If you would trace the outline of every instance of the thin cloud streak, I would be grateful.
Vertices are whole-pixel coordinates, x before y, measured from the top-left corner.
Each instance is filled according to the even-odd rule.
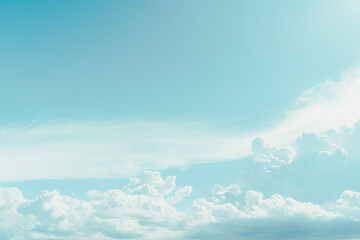
[[[0,130],[0,181],[11,181],[48,178],[52,179],[75,178],[101,178],[124,177],[134,175],[146,169],[162,169],[172,167],[184,167],[189,164],[220,161],[226,159],[235,159],[242,152],[247,152],[246,141],[235,136],[221,136],[197,129],[201,126],[197,123],[179,124],[140,122],[131,124],[122,122],[93,122],[59,123],[45,123],[30,127],[22,126],[5,127]]]

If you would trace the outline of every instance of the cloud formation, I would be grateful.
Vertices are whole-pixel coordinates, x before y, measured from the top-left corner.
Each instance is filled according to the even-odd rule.
[[[14,125],[0,128],[0,182],[40,179],[96,178],[119,178],[134,176],[146,170],[160,170],[172,167],[182,167],[195,163],[215,162],[231,159],[236,159],[240,152],[249,151],[246,143],[243,139],[239,139],[234,136],[213,134],[205,130],[201,123],[165,123],[143,122],[48,122],[35,124]]]
[[[81,200],[63,195],[56,191],[45,191],[32,200],[25,199],[17,188],[0,188],[0,236],[4,239],[18,240],[53,239],[91,239],[96,240],[105,239],[109,240],[120,239],[259,239],[332,239],[339,236],[343,239],[350,239],[355,236],[360,237],[358,230],[360,214],[360,193],[348,190],[344,191],[336,201],[323,205],[298,201],[290,197],[285,197],[279,194],[275,194],[267,198],[260,192],[252,190],[242,193],[239,186],[235,184],[225,187],[220,185],[214,186],[212,193],[208,198],[201,198],[193,201],[192,208],[185,212],[178,211],[174,205],[189,194],[190,186],[180,187],[176,186],[175,177],[171,176],[164,178],[157,172],[146,172],[139,178],[129,179],[129,184],[120,189],[115,189],[104,191],[93,190],[88,192],[88,200]],[[328,230],[335,226],[336,233]]]
[[[247,133],[222,133],[218,131],[213,131],[209,125],[202,122],[140,122],[118,121],[85,121],[59,122],[53,121],[22,124],[14,124],[0,127],[0,182],[4,182],[37,179],[99,178],[115,178],[133,176],[145,170],[160,170],[173,167],[181,168],[194,164],[211,163],[238,159],[251,155],[251,142],[255,137],[260,136],[273,145],[280,146],[275,149],[262,144],[260,139],[252,143],[253,153],[257,155],[257,161],[268,164],[265,168],[269,170],[288,164],[293,158],[293,153],[288,146],[296,138],[307,132],[314,132],[322,134],[328,129],[340,130],[343,126],[350,128],[360,117],[360,70],[355,68],[343,74],[339,81],[327,81],[304,92],[298,100],[298,107],[285,113],[285,118],[276,125],[268,129]],[[328,154],[341,154],[340,152],[334,153],[329,149],[319,154],[324,156]],[[360,150],[353,148],[347,152]]]
[[[23,198],[21,192],[15,188],[0,188],[0,195],[0,235],[5,239],[133,239],[159,239],[165,236],[169,238],[177,237],[184,229],[187,223],[185,214],[176,210],[170,203],[178,202],[190,194],[188,185],[179,189],[175,184],[175,177],[162,178],[158,172],[145,172],[140,179],[133,179],[122,189],[115,189],[102,192],[93,190],[88,192],[89,201],[77,199],[62,195],[56,191],[45,191],[34,200],[27,200]]]
[[[337,130],[331,129],[322,133],[309,132],[301,134],[294,142],[289,145],[289,151],[294,153],[292,161],[284,162],[279,162],[279,157],[276,158],[276,152],[282,148],[270,147],[264,143],[264,139],[258,138],[253,140],[253,152],[252,158],[245,161],[240,171],[239,178],[243,190],[255,189],[267,193],[265,194],[279,193],[297,198],[304,201],[314,201],[319,203],[323,203],[338,196],[346,189],[352,189],[356,191],[360,191],[359,183],[356,181],[360,167],[360,152],[358,148],[360,141],[360,120],[351,127],[344,127]],[[264,160],[259,162],[259,152],[266,152],[260,156]],[[277,164],[276,167],[269,167],[269,164]]]
[[[45,191],[34,199],[25,199],[18,188],[0,188],[0,238],[16,240],[27,239],[103,239],[107,240],[120,239],[307,239],[360,239],[360,188],[357,181],[360,164],[360,121],[356,122],[358,110],[348,106],[350,99],[357,100],[360,83],[360,77],[356,76],[345,76],[341,82],[327,82],[305,92],[299,100],[303,105],[290,113],[280,125],[267,131],[245,135],[213,135],[206,131],[196,130],[199,125],[183,125],[176,128],[168,124],[140,123],[127,124],[121,123],[61,123],[43,124],[32,126],[20,126],[2,128],[0,132],[0,180],[5,181],[44,178],[130,177],[128,184],[119,189],[112,189],[104,191],[92,190],[88,192],[88,199],[82,200],[63,195],[56,191]],[[160,172],[143,170],[186,166],[187,164],[213,162],[245,157],[239,160],[238,182],[227,186],[216,184],[208,196],[193,199],[191,208],[180,211],[180,203],[195,190],[192,186],[176,186],[176,176],[161,177]],[[342,113],[339,121],[330,118]],[[313,115],[314,110],[322,113]]]

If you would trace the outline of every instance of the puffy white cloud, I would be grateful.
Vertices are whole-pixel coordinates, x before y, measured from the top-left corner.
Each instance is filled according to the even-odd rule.
[[[352,239],[360,236],[360,232],[357,230],[360,225],[356,220],[352,218],[351,213],[338,208],[336,209],[328,205],[321,206],[310,202],[301,202],[289,197],[284,197],[279,194],[275,194],[266,199],[261,192],[251,190],[246,192],[244,201],[236,204],[227,201],[217,202],[204,198],[194,201],[193,206],[194,216],[191,220],[191,225],[184,238],[189,239],[262,239],[266,240],[275,239],[340,239]],[[340,205],[338,201],[332,205]]]
[[[358,151],[358,145],[360,142],[360,121],[350,128],[344,128],[337,130],[331,129],[321,133],[310,132],[304,133],[286,147],[276,148],[265,144],[263,138],[254,138],[252,145],[252,161],[244,161],[243,165],[240,169],[239,177],[243,190],[255,189],[266,193],[267,194],[280,193],[284,195],[289,195],[305,201],[315,201],[323,203],[338,196],[344,189],[351,189],[360,190],[354,181],[357,177],[360,166],[360,151]]]
[[[318,205],[308,202],[301,202],[297,201],[292,198],[285,198],[279,194],[272,195],[269,199],[264,199],[261,192],[251,190],[246,192],[244,203],[242,204],[237,201],[235,205],[231,201],[224,201],[220,202],[211,200],[201,199],[196,200],[193,207],[196,211],[198,215],[208,218],[210,221],[215,222],[225,220],[262,218],[270,218],[279,219],[284,218],[307,219],[316,219],[327,220],[334,219],[337,215],[324,209]]]
[[[269,199],[263,199],[263,194],[255,191],[248,191],[246,194],[246,203],[245,210],[253,217],[268,217],[279,218],[284,217],[299,218],[322,219],[326,220],[335,218],[335,214],[331,212],[327,211],[318,205],[308,202],[301,202],[297,201],[292,198],[285,198],[279,194],[272,195]]]
[[[212,201],[216,203],[225,202],[229,202],[233,204],[238,204],[239,199],[241,195],[241,191],[239,186],[237,184],[233,184],[226,187],[224,187],[221,185],[218,184],[214,186],[212,190]]]
[[[184,212],[177,210],[174,204],[190,194],[192,188],[188,186],[184,187],[177,187],[172,177],[162,178],[160,174],[155,172],[147,172],[137,179],[132,179],[129,184],[120,189],[115,189],[104,191],[91,190],[88,194],[89,200],[81,200],[62,195],[56,191],[45,191],[33,200],[24,199],[20,191],[15,188],[0,188],[0,235],[2,239],[20,240],[51,239],[88,239],[92,240],[137,239],[269,239],[335,239],[340,236],[344,239],[349,239],[360,236],[359,227],[360,205],[360,193],[348,190],[343,192],[338,200],[328,204],[320,205],[314,203],[300,201],[277,194],[265,198],[263,193],[252,190],[247,191],[243,194],[239,185],[234,184],[227,186],[215,185],[210,197],[193,200],[192,208]]]
[[[251,148],[255,162],[257,162],[263,165],[265,170],[270,170],[273,168],[278,168],[284,165],[291,163],[295,154],[295,152],[290,148],[281,148],[271,147],[268,145],[266,145],[263,139],[259,137],[257,137],[252,141]]]
[[[193,190],[192,186],[186,186],[184,187],[180,187],[169,200],[169,201],[171,204],[175,204],[181,202],[184,198],[189,197]]]
[[[346,216],[356,221],[360,221],[360,193],[358,192],[353,191],[349,190],[347,190],[342,193],[340,197],[336,202],[336,203],[330,205],[331,209],[339,215],[342,216]]]
[[[246,192],[244,201],[237,204],[225,201],[221,202],[214,202],[211,197],[209,200],[204,198],[194,201],[193,206],[194,216],[191,223],[192,227],[189,229],[184,237],[186,239],[261,239],[265,240],[276,239],[307,239],[312,240],[316,239],[320,240],[331,239],[356,239],[360,238],[359,224],[359,207],[360,193],[352,191],[344,191],[341,195],[340,199],[329,204],[320,205],[309,202],[304,202],[298,201],[290,197],[284,197],[279,194],[275,194],[266,199],[261,192],[251,190]]]
[[[311,156],[316,155],[316,157],[323,159],[327,159],[331,157],[340,160],[348,158],[348,154],[346,150],[341,147],[330,140],[329,136],[325,135],[320,135],[312,132],[310,133],[305,133],[300,137],[296,140],[296,142],[298,155],[309,155]]]
[[[145,172],[138,181],[132,181],[122,189],[108,190],[104,192],[93,190],[88,193],[89,200],[81,200],[62,195],[56,191],[45,191],[34,200],[27,200],[23,198],[21,192],[15,188],[0,188],[0,235],[5,239],[129,239],[162,239],[175,238],[182,234],[187,224],[186,215],[176,210],[170,203],[178,202],[191,193],[191,187],[175,187],[175,177],[168,176],[164,180],[158,172]],[[174,194],[170,193],[177,188]],[[167,196],[173,201],[168,201]]]
[[[0,239],[26,239],[26,237],[31,236],[32,231],[38,223],[35,216],[31,215],[24,215],[18,212],[18,208],[23,204],[26,203],[26,199],[24,199],[21,192],[16,188],[6,188],[0,187]]]
[[[213,201],[213,197],[197,201],[195,205],[199,218],[208,219],[207,223],[203,220],[203,224],[190,233],[189,238],[200,238],[217,239],[212,236],[219,236],[224,239],[355,239],[360,238],[360,205],[360,189],[357,181],[360,164],[360,152],[358,147],[360,143],[360,121],[351,126],[338,129],[332,129],[318,133],[313,132],[303,133],[286,147],[292,154],[291,162],[276,151],[285,147],[269,147],[262,138],[254,139],[252,145],[252,157],[248,160],[244,159],[239,168],[239,183],[244,194],[235,201],[223,199],[223,201]],[[340,195],[339,200],[334,201]],[[224,217],[228,213],[228,218]]]
[[[167,195],[173,191],[176,185],[175,182],[177,177],[173,176],[168,176],[164,179],[162,178],[160,173],[158,172],[150,171],[146,171],[142,174],[140,179],[132,178],[131,182],[127,185],[129,186],[128,190],[133,190],[138,191],[138,190],[143,188],[144,185],[153,188],[159,193],[165,195]],[[140,186],[140,188],[134,188],[134,186]]]

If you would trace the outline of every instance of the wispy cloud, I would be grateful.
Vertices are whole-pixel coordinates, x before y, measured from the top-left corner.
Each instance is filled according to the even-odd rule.
[[[327,81],[305,91],[297,100],[298,107],[287,112],[285,119],[277,126],[267,131],[261,132],[258,134],[277,144],[284,144],[305,132],[321,132],[330,129],[339,129],[344,126],[351,127],[354,123],[360,119],[360,68],[354,68],[343,73],[340,81]]]
[[[100,178],[123,177],[136,174],[146,169],[162,169],[170,167],[183,167],[188,164],[217,161],[236,158],[242,152],[247,152],[247,147],[242,138],[234,136],[214,134],[202,129],[201,123],[170,123],[136,122],[130,123],[120,122],[48,122],[32,125],[19,125],[3,127],[0,131],[0,181],[6,181],[47,178]]]
[[[182,167],[192,164],[204,163],[237,159],[251,154],[251,143],[254,138],[260,136],[273,144],[281,146],[288,144],[303,133],[311,131],[320,132],[330,129],[337,129],[343,126],[350,126],[360,118],[360,70],[356,68],[343,74],[340,81],[327,81],[306,91],[298,99],[298,107],[287,112],[286,117],[277,125],[269,129],[245,134],[241,133],[220,133],[204,127],[204,122],[152,122],[110,121],[52,121],[4,126],[0,127],[0,181],[10,181],[34,179],[95,178],[103,178],[122,177],[134,175],[146,169],[159,170],[171,167]]]

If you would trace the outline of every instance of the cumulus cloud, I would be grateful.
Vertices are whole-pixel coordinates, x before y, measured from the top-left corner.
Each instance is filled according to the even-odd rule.
[[[169,200],[169,203],[174,204],[181,202],[184,198],[189,197],[193,190],[192,186],[187,186],[179,188]]]
[[[347,216],[353,220],[358,221],[360,221],[360,193],[358,192],[353,191],[349,190],[345,190],[341,195],[339,199],[333,204],[331,204],[331,207],[332,211],[337,212],[337,214],[343,216]]]
[[[212,190],[212,201],[216,203],[225,202],[230,202],[237,205],[240,197],[241,193],[240,187],[236,184],[233,184],[226,187],[224,187],[221,185],[218,184],[214,186]]]
[[[267,198],[261,192],[250,190],[245,193],[245,197],[242,202],[238,197],[239,202],[223,201],[214,201],[213,197],[197,199],[193,203],[193,215],[190,221],[191,228],[185,234],[184,239],[340,239],[352,239],[360,237],[360,233],[358,229],[360,225],[352,210],[358,209],[359,193],[351,191],[345,191],[341,194],[340,199],[329,204],[320,205],[309,202],[298,201],[290,197],[285,197],[279,194],[275,194]]]
[[[312,132],[310,133],[305,133],[300,136],[296,141],[297,150],[299,155],[308,155],[313,156],[314,154],[319,158],[323,159],[324,158],[328,158],[332,157],[340,160],[348,158],[348,154],[346,150],[337,144],[331,141],[329,136],[325,135],[320,135]]]
[[[24,199],[20,191],[15,188],[0,188],[0,235],[5,239],[132,239],[164,239],[175,238],[181,235],[187,226],[186,214],[176,210],[172,205],[173,202],[178,202],[190,194],[189,187],[175,187],[175,177],[170,176],[163,179],[159,172],[145,172],[138,181],[131,180],[129,184],[122,189],[115,189],[102,192],[94,190],[88,192],[89,200],[81,200],[62,195],[56,191],[45,191],[33,200]],[[166,196],[176,200],[169,201]],[[170,193],[174,190],[174,194]]]
[[[176,239],[180,240],[193,239],[335,239],[340,236],[344,239],[349,239],[360,236],[359,227],[360,207],[360,193],[348,190],[344,191],[337,200],[321,205],[310,202],[299,201],[279,194],[274,194],[266,198],[262,192],[250,190],[243,193],[239,185],[235,184],[227,186],[215,185],[209,197],[194,200],[191,208],[183,212],[178,210],[174,205],[190,194],[192,190],[191,186],[176,187],[174,175],[163,178],[158,172],[145,172],[141,177],[130,179],[129,183],[120,189],[112,189],[104,191],[93,190],[88,192],[88,200],[82,200],[63,195],[56,191],[45,191],[32,200],[25,199],[17,188],[0,188],[0,235],[2,239],[22,240],[49,239],[89,239],[93,240],[138,239]]]
[[[277,219],[281,218],[312,219],[317,219],[330,220],[335,218],[336,214],[324,209],[318,205],[308,202],[301,202],[297,201],[292,198],[285,198],[279,194],[274,194],[270,198],[264,199],[263,193],[252,190],[248,190],[245,194],[244,202],[240,202],[239,198],[237,202],[232,201],[232,198],[222,198],[220,202],[219,199],[213,197],[208,200],[204,198],[196,200],[195,199],[193,207],[197,215],[204,218],[202,222],[207,220],[210,222],[215,222],[224,220],[228,221],[236,219],[248,219],[269,218],[273,218]],[[233,189],[236,187],[236,191],[232,193],[227,191],[226,192],[235,197],[239,196],[239,186],[233,185],[223,189]],[[217,192],[213,195],[218,196],[218,192]]]
[[[255,162],[257,162],[263,165],[265,170],[271,171],[269,170],[273,168],[278,168],[284,165],[291,163],[295,154],[293,150],[290,148],[283,147],[283,148],[270,147],[266,145],[263,139],[259,137],[257,137],[252,141],[251,148]]]
[[[160,172],[149,171],[145,171],[141,176],[140,178],[132,178],[130,183],[127,185],[128,191],[133,191],[137,192],[142,189],[143,186],[146,186],[146,189],[153,188],[157,192],[164,195],[167,195],[173,191],[176,185],[175,182],[177,177],[173,176],[167,176],[164,180],[161,176]]]
[[[320,205],[309,202],[304,202],[298,201],[290,197],[285,197],[279,194],[275,194],[267,198],[261,192],[250,190],[245,193],[244,201],[235,203],[227,201],[219,202],[204,198],[195,200],[193,204],[194,217],[192,219],[191,226],[183,239],[295,239],[356,239],[360,237],[359,224],[358,218],[359,214],[359,193],[347,190],[343,192],[338,200],[328,204]]]
[[[332,129],[325,131],[321,133],[311,132],[304,133],[293,141],[289,143],[289,147],[271,147],[261,138],[254,138],[252,145],[252,157],[248,160],[244,160],[239,170],[239,180],[242,184],[243,190],[255,189],[270,194],[278,192],[285,195],[289,195],[305,201],[314,201],[322,203],[337,196],[345,189],[353,189],[360,191],[359,187],[354,180],[357,178],[360,167],[360,154],[358,147],[360,140],[360,120],[351,127],[344,127],[338,130]]]

